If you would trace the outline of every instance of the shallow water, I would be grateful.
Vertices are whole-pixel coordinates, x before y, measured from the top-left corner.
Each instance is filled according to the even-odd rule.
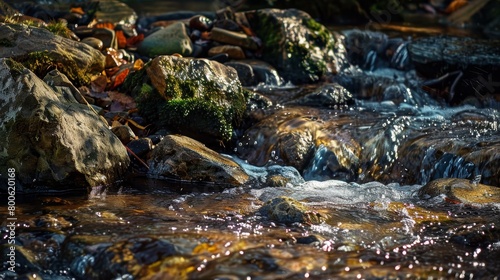
[[[213,193],[179,194],[164,189],[146,193],[129,187],[100,198],[67,197],[60,200],[41,198],[18,203],[16,213],[18,219],[17,238],[42,272],[43,279],[128,279],[131,273],[137,278],[159,277],[164,279],[170,277],[196,279],[274,279],[278,278],[297,279],[338,279],[423,278],[444,279],[455,278],[474,279],[492,279],[500,274],[498,259],[500,255],[500,205],[453,205],[445,202],[441,196],[424,202],[415,196],[419,186],[384,185],[374,182],[361,185],[332,180],[323,182],[311,181],[294,187],[253,189],[236,188]],[[319,225],[279,224],[268,220],[255,213],[264,201],[282,195],[294,197],[327,218],[325,222]],[[29,268],[20,267],[19,271],[30,272]]]

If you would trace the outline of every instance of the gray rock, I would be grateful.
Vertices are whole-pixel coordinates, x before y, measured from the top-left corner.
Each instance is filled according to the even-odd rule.
[[[297,100],[294,102],[302,105],[320,107],[333,108],[334,106],[345,105],[353,103],[352,94],[339,84],[325,84],[312,93],[308,94]]]
[[[149,162],[150,165],[149,176],[156,178],[160,178],[164,177],[174,179],[198,182],[209,182],[234,186],[240,186],[248,181],[249,177],[238,164],[226,157],[224,157],[195,140],[185,136],[175,135],[167,135],[163,139],[156,147],[153,151],[151,160]]]
[[[0,57],[12,58],[21,63],[32,71],[39,77],[44,77],[48,71],[56,68],[67,76],[71,82],[78,86],[90,83],[91,75],[103,72],[105,63],[105,56],[97,50],[86,44],[55,35],[46,29],[17,24],[10,24],[0,23]]]
[[[124,3],[120,1],[114,0],[99,0],[99,7],[95,15],[97,19],[103,22],[111,22],[115,24],[135,24],[138,17],[134,10]]]
[[[193,51],[192,43],[187,33],[185,24],[181,22],[177,22],[165,28],[159,30],[146,37],[139,46],[138,52],[149,57],[154,57],[160,55],[169,55],[177,53],[186,56],[190,56]]]
[[[62,96],[55,93],[53,89],[20,64],[10,59],[1,58],[0,63],[0,110],[1,114],[0,141],[3,145],[0,155],[0,166],[4,171],[8,168],[16,168],[16,186],[19,191],[35,192],[49,190],[57,190],[80,189],[91,191],[114,182],[121,178],[129,164],[129,158],[124,147],[97,115],[86,106],[73,102]],[[1,188],[6,188],[7,180],[2,173]]]

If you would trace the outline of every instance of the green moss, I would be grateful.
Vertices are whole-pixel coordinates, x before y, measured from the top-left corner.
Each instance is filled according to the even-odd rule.
[[[46,29],[53,33],[53,34],[61,36],[65,38],[71,38],[71,32],[67,27],[66,23],[65,23],[61,21],[53,21],[49,23],[48,23],[46,27]]]
[[[140,89],[135,99],[137,104],[137,107],[143,117],[149,122],[156,122],[166,100],[149,84],[145,83],[145,84],[140,85]]]
[[[328,48],[332,48],[334,44],[334,40],[332,35],[328,29],[324,26],[313,19],[311,18],[306,18],[304,19],[303,20],[303,24],[311,31],[310,35],[308,39],[315,42],[316,45],[323,48],[325,47]]]
[[[136,97],[140,95],[143,90],[142,86],[148,83],[149,81],[148,77],[146,73],[146,70],[149,66],[149,62],[144,65],[144,67],[139,70],[129,74],[124,81],[121,87],[121,90],[126,93],[132,96],[132,97]]]
[[[166,126],[186,135],[197,139],[204,138],[208,141],[220,140],[227,141],[231,139],[232,131],[231,119],[229,119],[226,109],[211,102],[203,100],[190,98],[191,99],[174,99],[166,102],[160,113],[160,125]]]
[[[23,74],[23,73],[26,69],[23,65],[10,58],[8,59],[5,60],[5,61],[7,65],[10,69],[10,72],[13,77],[18,77],[18,76]]]

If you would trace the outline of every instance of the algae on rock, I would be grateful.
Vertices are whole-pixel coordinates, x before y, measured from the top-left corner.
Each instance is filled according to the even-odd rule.
[[[217,144],[221,141],[229,141],[232,136],[233,126],[238,124],[241,120],[246,107],[246,98],[242,87],[235,70],[217,62],[204,59],[183,58],[175,56],[160,56],[147,63],[143,69],[129,75],[123,85],[124,89],[134,96],[140,112],[146,120],[155,124],[159,127],[165,127],[196,139],[206,144]]]

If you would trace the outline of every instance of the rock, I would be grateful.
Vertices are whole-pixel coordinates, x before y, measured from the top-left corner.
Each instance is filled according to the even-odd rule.
[[[112,128],[112,131],[124,145],[126,145],[131,141],[137,139],[137,137],[132,130],[128,125],[120,125],[122,126],[117,126]]]
[[[491,95],[500,91],[500,85],[493,77],[500,77],[500,40],[493,40],[479,39],[467,37],[454,37],[440,36],[438,37],[428,37],[418,39],[410,43],[408,48],[410,56],[418,72],[426,78],[433,79],[440,77],[448,73],[452,75],[443,81],[447,85],[451,86],[457,75],[452,73],[459,70],[462,74],[457,81],[454,93],[450,92],[446,99],[452,102],[460,102],[465,96],[476,95]]]
[[[252,50],[258,50],[259,46],[255,39],[246,35],[242,33],[231,31],[216,27],[214,27],[211,31],[210,39],[217,42],[233,45]]]
[[[332,108],[340,106],[354,103],[352,96],[352,94],[339,84],[325,84],[315,91],[311,93],[306,95],[299,99],[293,102],[302,105],[320,107]]]
[[[245,60],[244,62],[249,64],[251,66],[256,78],[256,83],[264,83],[265,85],[278,86],[283,84],[283,80],[280,76],[277,70],[271,65],[261,60],[257,60],[253,59],[254,60]]]
[[[89,191],[116,182],[124,173],[129,163],[129,158],[124,147],[95,113],[87,106],[72,102],[57,94],[45,83],[21,65],[10,59],[0,59],[1,101],[0,111],[2,112],[0,131],[0,142],[4,145],[0,153],[0,166],[4,171],[11,167],[16,170],[17,191],[38,192],[46,190],[52,190],[85,189]],[[2,189],[6,189],[6,179],[2,176]]]
[[[1,44],[0,53],[0,57],[9,57],[19,62],[32,71],[39,77],[44,77],[48,71],[56,68],[63,73],[77,86],[90,83],[91,76],[95,74],[100,73],[104,70],[105,57],[97,50],[83,43],[57,36],[43,28],[30,27],[26,25],[10,24],[0,23],[0,40]]]
[[[243,51],[239,46],[226,45],[222,45],[220,46],[216,46],[209,49],[208,54],[210,56],[214,56],[218,54],[225,53],[227,53],[229,58],[232,59],[244,59],[245,55]]]
[[[107,48],[118,49],[118,44],[115,31],[107,28],[93,28],[92,31],[91,36],[96,38],[102,41],[103,43],[103,48],[105,49]]]
[[[176,22],[176,23],[155,32],[145,38],[138,47],[138,52],[143,55],[154,57],[160,55],[169,55],[177,53],[186,56],[190,56],[193,51],[192,43],[187,33],[185,24],[181,22]]]
[[[96,19],[102,22],[110,22],[114,24],[135,24],[137,19],[137,15],[134,10],[124,3],[120,1],[114,0],[99,0],[99,5],[97,10],[95,14]]]
[[[149,138],[143,138],[139,139],[130,141],[127,145],[128,148],[138,156],[141,157],[145,156],[149,152],[153,149],[153,140]]]
[[[203,59],[182,58],[174,56],[160,56],[148,63],[139,71],[128,75],[123,87],[134,96],[140,113],[147,121],[156,123],[158,127],[168,128],[208,144],[216,146],[220,145],[220,141],[227,141],[232,138],[233,125],[240,123],[246,104],[246,99],[234,68],[229,67],[214,61]]]
[[[82,38],[81,42],[86,44],[100,51],[103,49],[103,41],[97,38],[93,37],[88,37],[83,39]]]
[[[207,31],[211,29],[213,24],[213,21],[207,17],[202,15],[198,15],[193,17],[189,20],[189,26],[191,29],[195,29],[201,31]]]
[[[350,181],[355,180],[358,170],[361,147],[349,132],[343,131],[338,126],[344,121],[327,121],[326,116],[321,116],[320,111],[309,107],[284,109],[265,118],[245,131],[237,146],[236,154],[250,163],[259,166],[271,163],[294,167],[310,179],[320,180],[335,178],[344,178]]]
[[[224,63],[227,66],[233,67],[236,70],[238,74],[238,79],[239,79],[242,86],[249,86],[256,85],[257,83],[255,79],[255,76],[252,67],[248,64],[243,62],[235,61],[231,61]]]
[[[453,202],[468,203],[500,203],[500,188],[478,183],[471,180],[455,178],[442,178],[431,181],[421,188],[418,193],[419,197],[423,199],[440,195],[444,195]]]
[[[209,149],[199,142],[186,136],[166,135],[153,151],[150,163],[149,177],[164,177],[182,180],[198,182],[201,181],[233,186],[240,186],[244,184],[248,181],[249,177],[238,164],[226,157],[224,157],[214,151]]]
[[[318,23],[305,12],[293,9],[284,10],[272,9],[265,9],[246,12],[246,18],[257,35],[262,41],[263,46],[262,59],[274,66],[285,79],[298,84],[318,81],[321,76],[330,71],[329,65],[335,61],[335,48],[336,40],[333,34],[327,30],[324,26]]]
[[[290,224],[295,223],[318,224],[322,222],[324,218],[321,214],[314,212],[310,211],[300,202],[294,199],[287,197],[278,197],[268,201],[259,209],[259,213],[264,216],[271,220],[279,223]]]

